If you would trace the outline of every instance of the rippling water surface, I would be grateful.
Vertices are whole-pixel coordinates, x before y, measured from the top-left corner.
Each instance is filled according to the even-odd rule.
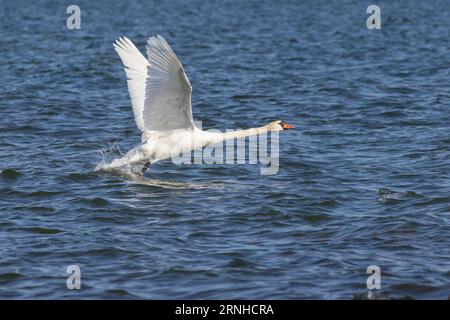
[[[377,264],[381,269],[382,288],[375,293],[379,298],[448,298],[450,294],[450,140],[449,129],[450,11],[447,1],[381,1],[382,30],[366,29],[368,1],[259,1],[75,1],[81,8],[81,30],[73,31],[66,29],[66,3],[54,1],[7,1],[0,6],[0,298],[288,298],[367,298],[366,267]],[[133,119],[122,65],[111,44],[119,36],[127,35],[144,52],[147,36],[158,33],[164,35],[181,59],[193,86],[193,114],[207,128],[225,129],[259,126],[278,118],[291,122],[299,129],[281,133],[280,170],[276,176],[261,176],[257,165],[175,165],[168,161],[155,164],[143,179],[93,171],[102,158],[99,151],[106,148],[112,157],[137,145],[140,138]],[[75,264],[81,266],[82,290],[66,290],[66,267]]]

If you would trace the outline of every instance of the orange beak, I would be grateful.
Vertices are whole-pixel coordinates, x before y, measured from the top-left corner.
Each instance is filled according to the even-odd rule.
[[[285,130],[289,129],[293,129],[296,128],[292,125],[285,123],[282,125],[282,128]]]

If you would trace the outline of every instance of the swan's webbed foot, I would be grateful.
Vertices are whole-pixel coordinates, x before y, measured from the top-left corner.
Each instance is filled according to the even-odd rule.
[[[141,171],[142,175],[143,174],[147,171],[151,164],[149,160],[148,162],[145,163]]]

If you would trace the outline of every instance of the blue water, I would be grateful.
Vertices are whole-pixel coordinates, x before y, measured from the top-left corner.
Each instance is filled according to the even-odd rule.
[[[3,1],[0,10],[0,298],[65,298],[226,299],[230,298],[349,299],[368,297],[366,267],[377,264],[381,270],[381,288],[369,294],[376,298],[447,299],[450,295],[450,111],[449,75],[450,65],[450,13],[448,1],[380,1],[382,29],[369,31],[366,26],[368,1],[255,1],[75,1],[81,7],[81,30],[66,29],[66,1]],[[166,38],[182,61],[193,87],[193,118],[203,121],[203,128],[229,129],[260,126],[276,119],[286,120],[298,128],[280,134],[280,169],[277,175],[262,176],[258,165],[175,165],[168,161],[155,164],[142,180],[93,170],[103,159],[99,151],[105,149],[111,159],[137,145],[141,140],[133,118],[122,65],[111,44],[117,37],[126,35],[144,52],[147,37],[159,33]],[[66,267],[75,264],[81,268],[81,290],[66,289]]]

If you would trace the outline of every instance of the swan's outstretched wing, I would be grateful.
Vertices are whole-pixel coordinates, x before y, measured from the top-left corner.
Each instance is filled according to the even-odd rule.
[[[147,48],[148,60],[143,56],[132,42],[126,37],[120,38],[114,43],[114,47],[123,62],[128,80],[128,87],[136,123],[141,132],[144,140],[150,136],[152,132],[157,131],[163,132],[178,129],[188,129],[194,126],[192,117],[191,102],[191,96],[192,88],[180,62],[164,38],[159,36],[149,38]]]
[[[143,113],[144,111],[145,95],[147,76],[147,69],[149,66],[147,59],[143,56],[133,43],[128,38],[124,37],[118,39],[114,44],[115,49],[122,61],[125,67],[125,71],[128,79],[128,89],[132,104],[133,111],[135,118],[136,124],[143,134],[143,138],[145,136],[146,128],[144,124]]]
[[[147,52],[149,65],[148,69],[145,96],[145,103],[143,117],[145,128],[150,131],[160,131],[160,132],[178,129],[189,129],[194,127],[192,115],[191,102],[191,95],[192,89],[189,81],[179,60],[164,38],[159,35],[155,37],[148,38]]]

